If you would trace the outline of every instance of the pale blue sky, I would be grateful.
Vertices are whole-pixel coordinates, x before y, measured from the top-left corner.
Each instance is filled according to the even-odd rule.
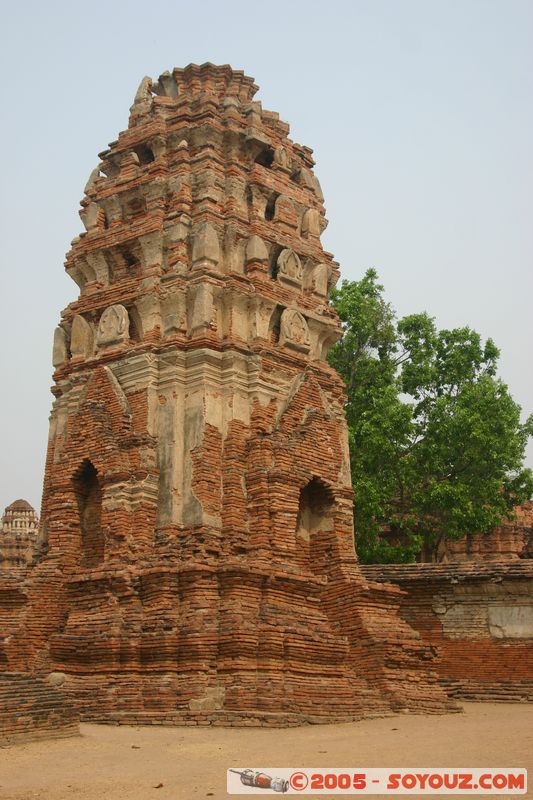
[[[313,147],[330,223],[322,241],[340,262],[343,276],[354,280],[374,265],[399,315],[426,309],[442,327],[468,324],[496,341],[502,351],[501,374],[526,412],[533,412],[533,385],[530,347],[533,336],[533,224],[533,3],[520,0],[344,0],[292,2],[123,2],[4,2],[0,38],[2,141],[0,268],[3,350],[0,407],[0,510],[20,495],[39,507],[51,399],[51,340],[60,310],[77,296],[76,287],[63,272],[63,260],[71,239],[82,229],[77,212],[84,185],[100,151],[127,125],[129,107],[141,78],[193,62],[228,63],[254,77],[261,88],[257,98],[291,124],[291,138]]]

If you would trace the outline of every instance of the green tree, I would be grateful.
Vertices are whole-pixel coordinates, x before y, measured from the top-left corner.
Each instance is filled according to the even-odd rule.
[[[443,537],[459,538],[467,533],[486,532],[512,514],[512,508],[533,494],[533,473],[523,467],[525,446],[533,430],[533,416],[521,425],[519,408],[496,373],[499,351],[490,339],[483,343],[479,335],[468,327],[439,331],[428,314],[414,314],[397,321],[393,309],[385,300],[375,271],[369,269],[361,281],[347,282],[332,292],[332,301],[342,319],[344,335],[332,349],[329,360],[346,382],[347,402],[346,409],[355,500],[356,545],[361,561],[368,563],[412,561],[423,548],[427,555],[434,553]]]

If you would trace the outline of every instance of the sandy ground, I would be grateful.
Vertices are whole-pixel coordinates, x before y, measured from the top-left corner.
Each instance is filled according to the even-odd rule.
[[[226,769],[231,766],[347,767],[529,767],[533,784],[533,708],[527,705],[466,703],[463,714],[440,716],[402,715],[341,725],[313,726],[281,730],[204,728],[124,727],[85,724],[81,726],[82,737],[25,744],[0,749],[0,799],[9,800],[167,800],[198,800],[205,797],[226,798]]]

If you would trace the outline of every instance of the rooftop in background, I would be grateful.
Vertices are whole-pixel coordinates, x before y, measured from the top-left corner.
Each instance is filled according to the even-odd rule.
[[[12,503],[6,507],[5,512],[12,511],[22,512],[27,511],[34,512],[35,510],[28,501],[23,499],[19,498]]]

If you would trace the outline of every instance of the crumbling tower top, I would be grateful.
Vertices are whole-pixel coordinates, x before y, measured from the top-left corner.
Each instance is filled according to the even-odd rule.
[[[242,70],[234,70],[228,65],[217,66],[211,63],[205,63],[201,65],[190,64],[184,68],[175,68],[170,72],[164,72],[157,81],[152,81],[152,90],[156,95],[175,99],[181,96],[192,96],[197,97],[203,93],[215,95],[220,99],[227,97],[234,97],[241,102],[250,102],[258,90],[253,78],[246,76]]]
[[[338,319],[327,303],[328,291],[338,278],[337,265],[321,245],[320,236],[326,225],[321,187],[312,170],[311,150],[288,139],[289,126],[253,99],[257,88],[252,79],[229,67],[206,64],[163,73],[157,81],[144,77],[135,96],[128,128],[100,154],[101,161],[87,181],[80,215],[87,231],[74,239],[65,267],[80,289],[80,299],[68,307],[56,336],[55,366],[61,370],[81,367],[90,358],[106,356],[120,344],[138,348],[176,336],[194,340],[199,332],[213,344],[238,338],[253,347],[257,343],[281,344],[314,360],[323,360],[327,349],[338,335]],[[251,331],[223,328],[229,317],[213,307],[211,295],[229,288],[229,280],[239,280],[241,293],[254,295],[255,313],[248,301]],[[197,306],[187,324],[175,311],[165,313],[172,287],[180,288],[188,306]],[[111,338],[102,330],[112,316],[119,335]],[[261,319],[256,318],[259,296],[265,301]],[[101,324],[96,315],[113,306]],[[74,345],[67,360],[69,333]],[[265,328],[267,305],[273,315]],[[118,300],[125,311],[116,310]]]

